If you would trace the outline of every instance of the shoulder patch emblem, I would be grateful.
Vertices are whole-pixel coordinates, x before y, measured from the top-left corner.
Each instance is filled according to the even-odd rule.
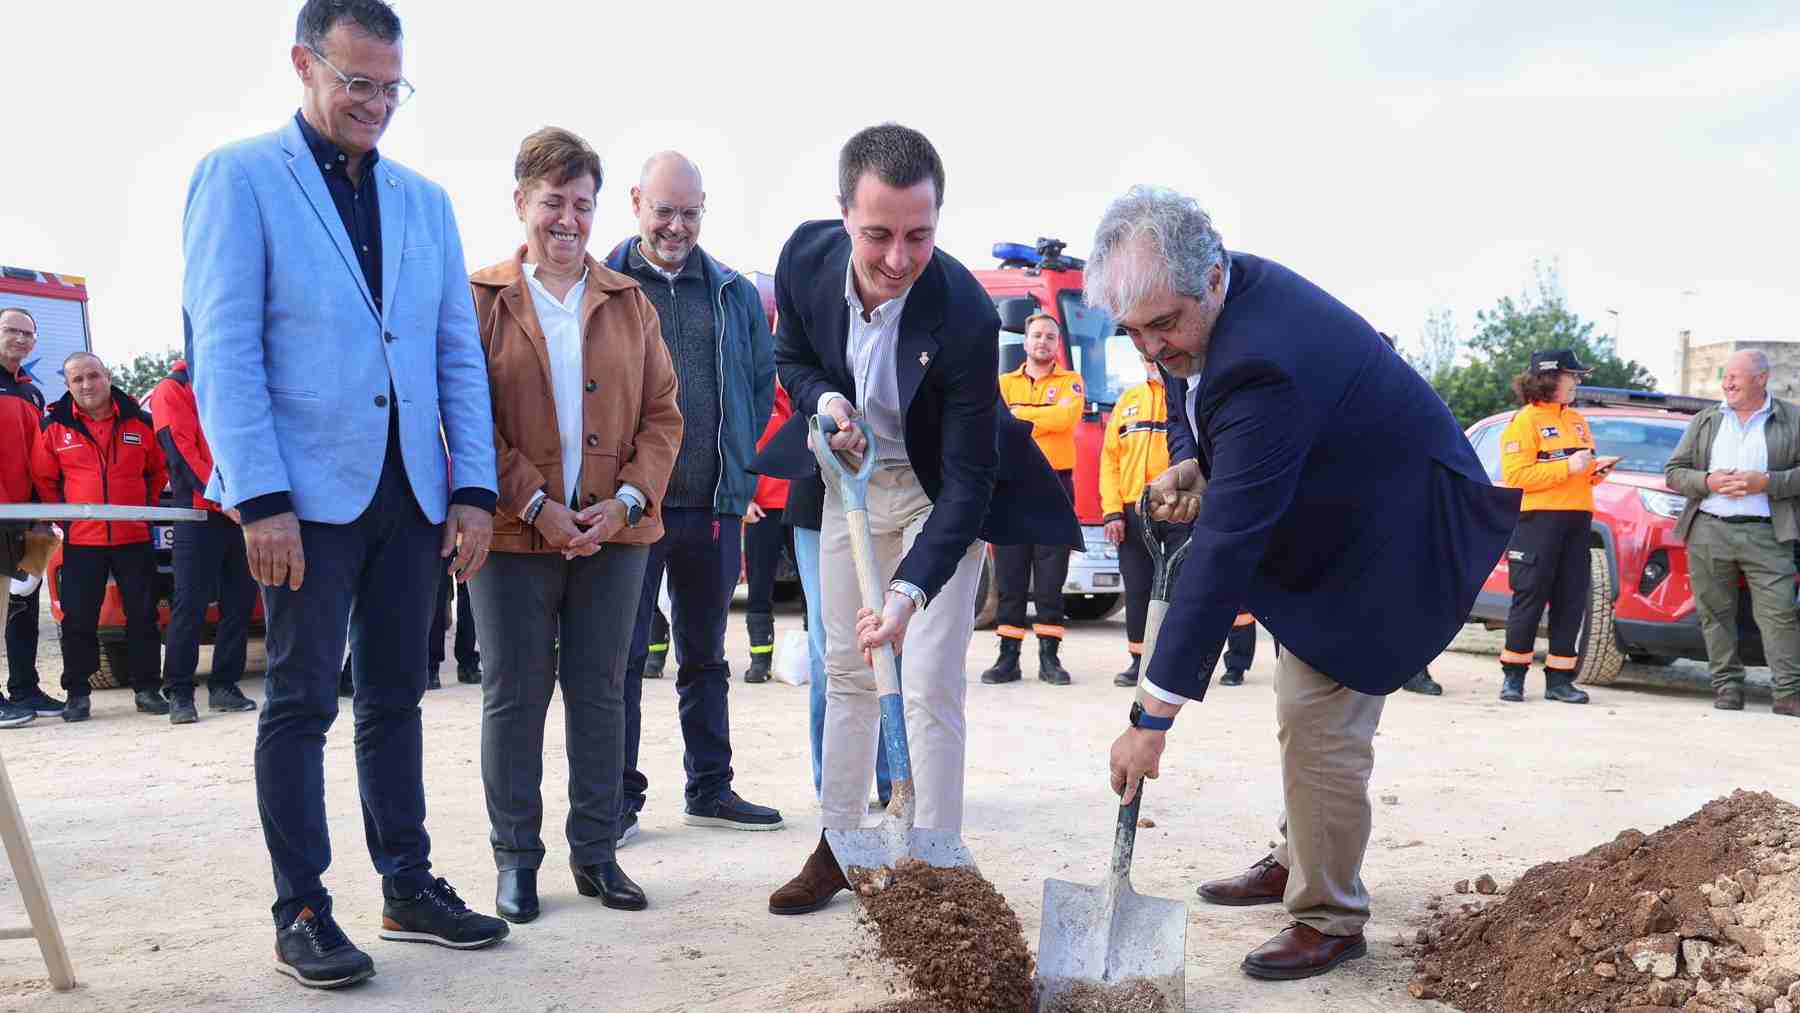
[[[1080,382],[1073,383],[1071,388],[1073,392],[1079,394],[1083,393],[1083,388]]]
[[[1129,418],[1135,417],[1139,411],[1139,406],[1134,404],[1126,407],[1124,413],[1124,417]]]
[[[1540,428],[1539,433],[1542,438],[1549,439],[1554,439],[1560,437],[1560,430],[1555,426],[1547,426]]]
[[[1504,446],[1504,453],[1518,453],[1521,449],[1521,444],[1517,441],[1508,441]]]
[[[141,445],[141,437],[135,433],[123,433],[121,437],[122,442],[129,445]]]
[[[1057,386],[1051,386],[1046,389],[1045,396],[1046,400],[1054,400],[1057,393]]]

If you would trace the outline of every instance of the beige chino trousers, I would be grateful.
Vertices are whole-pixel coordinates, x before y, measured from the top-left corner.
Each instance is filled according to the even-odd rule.
[[[1361,932],[1370,915],[1370,900],[1360,874],[1372,826],[1372,811],[1367,790],[1373,767],[1373,741],[1386,698],[1358,693],[1339,684],[1284,649],[1276,666],[1275,686],[1284,793],[1284,813],[1280,826],[1282,841],[1272,856],[1289,871],[1284,904],[1292,918],[1330,936],[1349,936]]]
[[[957,831],[962,825],[966,726],[965,722],[966,656],[971,637],[984,543],[977,540],[965,552],[952,578],[909,623],[902,647],[901,682],[917,806],[915,823],[920,828]],[[820,770],[824,828],[849,831],[861,827],[873,782],[880,724],[876,678],[858,646],[855,626],[861,598],[842,501],[835,482],[827,480],[820,538],[820,579],[826,642],[827,701]],[[931,514],[932,504],[908,465],[882,462],[871,476],[868,489],[868,513],[880,585],[885,587]]]

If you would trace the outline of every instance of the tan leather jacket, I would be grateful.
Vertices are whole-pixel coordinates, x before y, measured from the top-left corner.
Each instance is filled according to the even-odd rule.
[[[677,380],[654,309],[635,281],[605,268],[590,255],[583,305],[583,459],[578,502],[584,507],[615,496],[621,484],[631,484],[651,500],[638,526],[620,531],[613,543],[650,544],[662,536],[660,505],[680,443],[683,423],[676,402]],[[489,371],[498,469],[498,508],[494,523],[493,551],[537,553],[556,551],[519,517],[539,489],[568,504],[548,351],[522,268],[523,246],[511,259],[476,271],[470,278]]]

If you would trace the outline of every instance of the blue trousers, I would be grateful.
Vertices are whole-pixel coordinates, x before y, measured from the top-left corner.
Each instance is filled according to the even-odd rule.
[[[686,798],[689,805],[708,805],[731,788],[733,775],[728,712],[730,669],[725,656],[724,641],[731,600],[741,569],[740,518],[703,509],[670,508],[663,511],[664,536],[649,551],[625,675],[625,733],[621,812],[629,815],[643,810],[649,781],[638,768],[643,673],[648,652],[648,637],[665,568],[669,577],[671,603],[670,630],[678,668],[676,681],[679,721],[685,745]]]
[[[810,651],[809,708],[809,738],[815,796],[820,792],[822,741],[827,704],[826,681],[824,667],[825,639],[819,571],[819,531],[794,527],[793,536],[797,568],[801,578],[806,607],[806,620]],[[884,802],[891,796],[891,784],[884,733],[878,742],[876,772],[878,797]]]
[[[306,571],[302,588],[263,587],[269,669],[254,750],[259,813],[273,868],[276,899],[272,909],[277,926],[291,922],[303,906],[318,911],[329,899],[321,878],[331,861],[324,792],[325,735],[337,716],[340,663],[348,635],[355,679],[353,704],[355,754],[366,844],[375,868],[401,893],[414,893],[431,882],[423,781],[420,701],[425,688],[426,646],[438,581],[442,528],[427,521],[417,504],[392,441],[378,488],[366,511],[350,524],[300,523]]]

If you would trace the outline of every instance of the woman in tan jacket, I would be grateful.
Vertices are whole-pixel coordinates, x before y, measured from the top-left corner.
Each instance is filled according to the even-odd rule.
[[[635,282],[605,268],[585,252],[602,173],[599,158],[581,138],[563,129],[545,128],[524,139],[515,162],[515,209],[525,228],[525,244],[509,259],[476,272],[471,280],[490,375],[499,479],[499,505],[489,563],[472,582],[479,639],[491,660],[483,676],[482,772],[498,874],[497,908],[511,922],[528,922],[539,914],[536,872],[543,859],[541,779],[544,728],[552,692],[560,682],[565,709],[570,803],[567,825],[571,867],[578,891],[616,909],[644,909],[645,895],[615,863],[622,758],[624,669],[649,547],[662,534],[659,506],[682,435],[674,372],[654,310]]]

